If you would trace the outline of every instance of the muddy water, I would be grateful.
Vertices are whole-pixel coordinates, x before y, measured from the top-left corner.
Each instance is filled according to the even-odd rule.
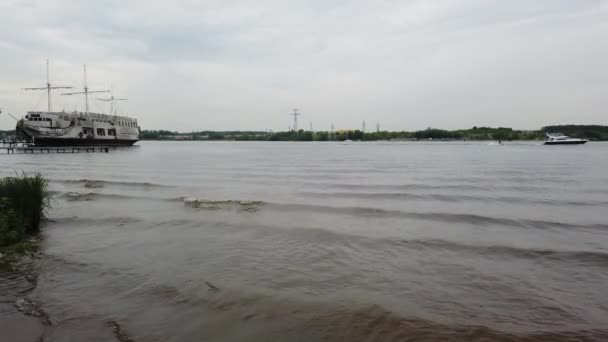
[[[542,146],[535,143],[510,143],[502,146],[486,143],[254,143],[143,142],[136,148],[114,150],[107,154],[51,155],[13,155],[0,157],[1,172],[7,176],[16,170],[41,171],[50,179],[55,198],[50,221],[44,232],[36,287],[21,294],[42,307],[53,323],[42,330],[46,341],[64,341],[68,335],[81,340],[116,340],[110,321],[119,324],[121,334],[136,341],[204,341],[421,340],[533,340],[608,340],[608,211],[608,143],[593,143],[583,146]],[[0,312],[0,321],[8,322],[9,314]]]

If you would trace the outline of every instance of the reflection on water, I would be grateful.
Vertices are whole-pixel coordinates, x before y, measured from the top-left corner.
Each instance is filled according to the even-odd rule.
[[[252,143],[142,142],[138,148],[116,150],[106,154],[54,155],[11,155],[0,158],[3,175],[13,174],[13,170],[42,171],[49,179],[56,198],[44,236],[37,287],[26,296],[42,306],[53,324],[45,333],[45,341],[61,340],[70,334],[85,340],[110,337],[117,331],[138,341],[247,340],[413,340],[429,341],[442,340],[607,340],[608,302],[604,289],[608,281],[608,222],[604,209],[608,203],[608,144],[594,142],[584,146],[549,147],[531,143],[492,145],[485,143]],[[12,276],[4,272],[0,287]]]

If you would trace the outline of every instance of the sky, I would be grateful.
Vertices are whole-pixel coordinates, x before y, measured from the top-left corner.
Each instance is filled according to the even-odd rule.
[[[300,109],[299,127],[317,130],[360,128],[365,119],[369,131],[379,123],[382,130],[416,130],[428,127],[454,129],[476,126],[498,126],[532,130],[549,124],[608,124],[608,0],[398,0],[312,0],[308,1],[264,0],[85,1],[75,0],[0,0],[0,129],[13,129],[16,122],[4,113],[22,116],[29,110],[46,110],[46,93],[21,90],[25,87],[43,87],[46,81],[45,60],[50,59],[52,85],[83,87],[82,65],[86,63],[90,90],[112,89],[115,96],[129,99],[118,103],[118,111],[137,118],[142,129],[197,130],[286,130],[292,119],[288,114],[295,108]],[[61,96],[58,89],[53,97],[54,110],[84,110],[83,96]],[[91,93],[91,111],[109,111],[108,103],[97,100]]]

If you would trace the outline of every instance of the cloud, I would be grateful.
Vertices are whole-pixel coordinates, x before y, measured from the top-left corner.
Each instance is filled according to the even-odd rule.
[[[130,101],[120,104],[122,109],[139,118],[143,128],[192,129],[286,129],[289,111],[295,106],[303,110],[302,122],[312,121],[315,128],[358,127],[362,121],[379,122],[385,129],[458,128],[479,125],[494,125],[530,128],[557,123],[606,123],[604,93],[608,85],[608,45],[608,1],[473,1],[321,1],[293,2],[273,0],[249,1],[113,1],[84,2],[68,0],[44,1],[1,1],[0,12],[6,14],[0,24],[0,102],[3,109],[19,115],[30,109],[44,109],[43,94],[26,94],[18,89],[44,82],[44,58],[51,57],[53,80],[60,84],[82,85],[81,64],[88,63],[90,87],[112,88]],[[72,110],[81,107],[82,99],[56,96],[56,109]],[[0,127],[7,128],[15,124],[5,117],[0,117]],[[103,110],[103,105],[97,102],[92,109]]]

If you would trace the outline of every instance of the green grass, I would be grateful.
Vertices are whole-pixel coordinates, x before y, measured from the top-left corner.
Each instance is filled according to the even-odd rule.
[[[41,225],[45,223],[47,210],[50,206],[51,195],[48,190],[48,182],[39,174],[32,175],[22,174],[21,176],[11,177],[6,177],[0,180],[0,246],[4,246],[16,243],[23,240],[26,236],[35,234],[39,232]]]

